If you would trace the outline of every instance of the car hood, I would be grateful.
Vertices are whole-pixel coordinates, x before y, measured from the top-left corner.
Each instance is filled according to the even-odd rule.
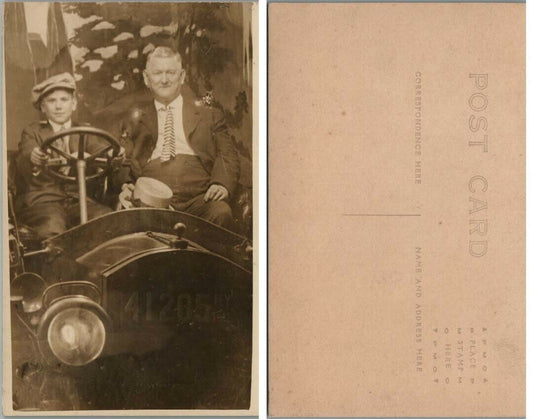
[[[181,212],[163,209],[137,208],[128,210],[113,212],[91,220],[85,224],[77,226],[63,233],[45,241],[45,243],[51,250],[90,268],[100,272],[119,261],[136,254],[153,251],[163,251],[170,246],[149,236],[149,232],[167,239],[177,238],[174,227],[178,223],[185,224],[186,230],[182,238],[189,243],[188,248],[196,251],[211,252],[232,262],[251,272],[252,268],[251,243],[248,239],[192,215]]]

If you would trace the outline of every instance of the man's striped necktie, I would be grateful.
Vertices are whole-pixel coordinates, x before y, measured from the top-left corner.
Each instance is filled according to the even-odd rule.
[[[176,154],[175,134],[174,127],[174,119],[172,109],[172,107],[166,107],[166,115],[163,134],[163,145],[161,154],[160,158],[161,162],[165,162],[173,158]]]

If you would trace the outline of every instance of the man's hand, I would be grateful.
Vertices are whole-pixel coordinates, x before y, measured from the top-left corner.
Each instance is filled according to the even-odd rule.
[[[44,166],[47,162],[49,157],[46,153],[42,151],[40,147],[34,147],[32,151],[30,157],[31,163],[35,166]]]
[[[121,190],[123,191],[128,190],[131,192],[133,192],[135,188],[135,185],[132,183],[125,183],[121,186]]]
[[[223,186],[218,184],[212,184],[207,191],[204,196],[204,201],[207,202],[212,200],[215,201],[219,201],[228,198],[229,194],[227,189]]]

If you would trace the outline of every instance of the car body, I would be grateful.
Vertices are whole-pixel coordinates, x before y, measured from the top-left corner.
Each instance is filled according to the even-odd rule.
[[[11,343],[14,410],[191,409],[248,409],[250,404],[253,334],[253,305],[252,244],[250,240],[192,215],[167,209],[135,208],[108,213],[42,242],[23,234],[25,229],[14,222],[10,224]]]

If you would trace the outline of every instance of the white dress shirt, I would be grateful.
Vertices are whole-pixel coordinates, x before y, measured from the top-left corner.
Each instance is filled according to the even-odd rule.
[[[50,120],[48,121],[52,127],[54,133],[71,128],[72,124],[72,120],[69,120],[63,124],[58,124]],[[68,154],[70,154],[69,138],[67,135],[67,137],[63,137],[59,140],[58,138],[57,142],[58,144],[61,140],[62,142],[62,146],[58,147],[63,151],[64,151]]]
[[[173,114],[175,138],[175,146],[176,154],[196,155],[186,140],[183,124],[183,97],[180,95],[169,104],[168,107],[154,99],[154,101],[157,113],[158,123],[158,137],[157,142],[149,161],[157,159],[161,156],[164,140],[164,128],[167,110],[169,106]]]

